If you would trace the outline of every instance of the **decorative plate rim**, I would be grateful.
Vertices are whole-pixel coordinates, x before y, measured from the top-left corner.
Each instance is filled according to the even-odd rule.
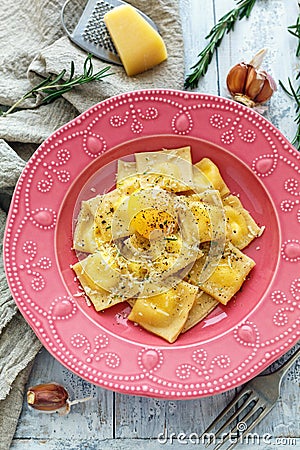
[[[295,344],[299,338],[300,279],[297,273],[297,264],[300,260],[300,242],[295,232],[300,223],[299,194],[300,156],[279,130],[258,113],[228,99],[213,95],[165,89],[147,89],[117,95],[97,104],[60,128],[44,141],[27,164],[17,184],[9,211],[4,240],[4,264],[10,289],[21,312],[48,351],[64,365],[78,375],[95,384],[121,393],[173,399],[197,398],[224,392],[241,384],[254,377]],[[226,342],[220,346],[219,338],[204,343],[185,346],[190,351],[181,365],[174,354],[179,347],[162,345],[158,347],[136,343],[123,342],[115,336],[93,324],[89,335],[78,330],[72,333],[69,328],[78,328],[78,319],[90,322],[78,307],[76,298],[63,288],[54,249],[54,238],[60,206],[70,186],[86,166],[108,150],[128,140],[162,134],[165,129],[171,136],[183,136],[206,140],[225,149],[242,160],[257,176],[272,198],[280,224],[280,254],[278,265],[283,278],[280,284],[276,275],[266,295],[264,310],[268,313],[269,327],[262,327],[261,304],[225,336]],[[134,362],[126,374],[122,355],[132,351]],[[274,173],[282,184],[277,189],[282,201],[271,195],[274,188],[271,182]],[[234,362],[233,353],[241,351],[242,361]],[[76,143],[80,143],[80,158],[74,158]],[[49,281],[58,276],[61,281],[49,288]],[[241,155],[241,149],[246,151],[253,142],[252,152]],[[205,127],[194,126],[200,120],[206,120]],[[51,196],[55,186],[57,198]]]

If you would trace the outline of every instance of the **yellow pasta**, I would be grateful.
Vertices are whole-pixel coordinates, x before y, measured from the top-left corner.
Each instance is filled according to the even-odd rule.
[[[190,284],[182,281],[173,288],[165,292],[155,296],[147,298],[137,298],[128,319],[140,325],[147,330],[165,339],[171,343],[175,341],[187,320],[189,312],[193,306],[198,289]]]
[[[219,191],[222,197],[228,194],[229,194],[230,191],[228,187],[224,181],[221,175],[218,167],[208,158],[203,158],[202,160],[198,162],[195,166],[202,172],[203,172],[211,183],[214,188],[215,189]]]
[[[231,298],[238,292],[252,268],[255,266],[255,262],[251,258],[244,254],[229,242],[226,245],[222,255],[212,268],[211,272],[209,272],[207,278],[202,276],[204,273],[203,268],[209,255],[206,253],[200,258],[195,263],[189,274],[188,280],[210,295],[225,306]]]
[[[192,308],[190,309],[188,317],[181,332],[182,333],[186,332],[197,324],[209,314],[213,310],[214,310],[219,303],[216,299],[211,296],[203,291],[198,290]]]
[[[249,245],[252,240],[259,236],[262,230],[256,223],[249,213],[242,205],[241,201],[236,196],[230,195],[223,199],[224,210],[228,226],[228,231],[229,239],[233,245],[240,249],[242,249]]]

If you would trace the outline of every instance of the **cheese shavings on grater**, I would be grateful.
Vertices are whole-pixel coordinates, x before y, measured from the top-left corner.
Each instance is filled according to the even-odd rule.
[[[72,0],[67,0],[63,6],[61,13],[61,20],[64,29],[71,41],[83,49],[97,57],[105,61],[117,64],[122,65],[121,61],[115,48],[103,19],[105,14],[115,7],[126,4],[126,2],[119,0],[90,0],[88,1],[78,22],[73,31],[68,30],[65,20],[67,8]],[[157,28],[153,21],[146,15],[137,9],[137,10],[152,27],[157,31]]]

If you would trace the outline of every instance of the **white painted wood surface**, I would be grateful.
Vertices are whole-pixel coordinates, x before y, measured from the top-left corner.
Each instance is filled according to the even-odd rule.
[[[185,449],[204,448],[201,444],[194,442],[192,433],[201,434],[204,430],[235,394],[235,390],[216,396],[197,400],[177,401],[169,401],[123,395],[96,387],[79,378],[60,365],[46,350],[42,350],[35,362],[29,382],[30,385],[52,380],[61,383],[69,389],[72,398],[92,396],[92,401],[74,406],[71,414],[65,417],[35,413],[29,410],[25,403],[11,448],[13,450],[95,449],[99,450],[116,449],[129,450],[140,447],[146,450],[164,448],[181,449],[183,444]],[[227,35],[212,62],[206,76],[200,82],[197,91],[228,96],[225,86],[226,75],[229,67],[242,60],[249,60],[261,47],[269,47],[265,68],[271,70],[275,78],[285,80],[300,68],[295,56],[297,42],[287,31],[287,26],[295,23],[298,12],[297,0],[257,0],[250,19],[237,23],[234,33]],[[299,409],[299,362],[283,382],[281,399],[273,410],[255,430],[259,435],[260,441],[250,442],[246,445],[247,450],[278,448],[300,448]],[[235,0],[179,0],[180,4],[185,43],[186,73],[189,73],[189,68],[197,59],[197,55],[205,44],[205,36],[216,21],[235,4]],[[288,139],[292,139],[295,131],[293,103],[280,89],[271,100],[266,116],[274,124],[285,134]],[[181,442],[174,438],[165,443],[159,441],[158,436],[165,431],[174,436],[182,435]],[[244,448],[245,444],[238,444],[237,449]]]

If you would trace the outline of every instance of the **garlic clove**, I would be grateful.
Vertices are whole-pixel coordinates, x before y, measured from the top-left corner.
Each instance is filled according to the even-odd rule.
[[[262,73],[258,71],[253,67],[250,66],[245,86],[245,92],[244,90],[245,95],[249,97],[250,99],[254,100],[257,95],[259,94],[263,87],[265,79],[265,77]]]
[[[238,93],[242,94],[244,92],[244,88],[246,83],[248,71],[248,66],[244,63],[240,63],[231,68],[228,74],[227,79],[227,86],[230,93],[234,95]]]
[[[261,104],[266,102],[272,95],[274,91],[274,90],[271,86],[269,80],[266,78],[264,82],[264,84],[261,90],[257,96],[255,98],[255,102]]]
[[[66,389],[62,386],[54,382],[49,383],[45,383],[30,387],[27,392],[27,401],[28,405],[34,409],[44,413],[51,413],[58,412],[59,415],[65,415],[69,413],[71,409],[71,406],[91,400],[92,397],[88,397],[80,399],[76,399],[71,401],[69,399],[69,395]]]
[[[64,409],[67,411],[69,407],[68,402],[69,397],[68,393],[64,387],[58,384],[54,383],[47,383],[34,386],[29,388],[27,392],[27,401],[28,405],[37,410],[47,412],[55,412]]]

